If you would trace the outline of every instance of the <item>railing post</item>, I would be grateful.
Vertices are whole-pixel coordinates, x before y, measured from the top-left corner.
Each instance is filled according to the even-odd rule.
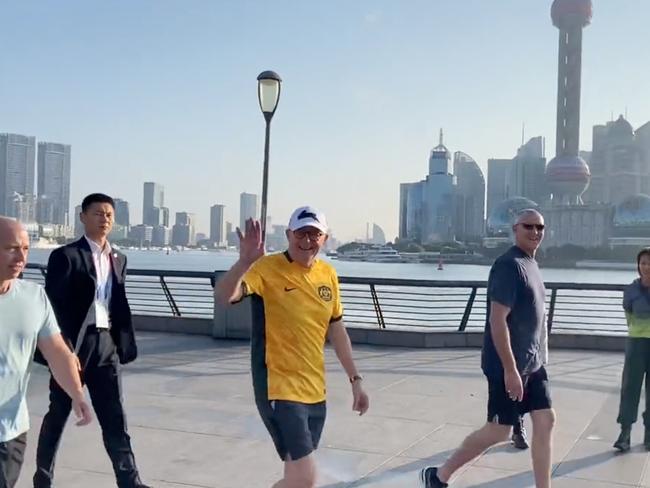
[[[556,299],[557,295],[557,288],[553,288],[551,291],[551,296],[548,315],[547,320],[547,334],[550,334],[552,329],[554,315]]]
[[[180,317],[181,315],[180,311],[169,289],[163,276],[161,274],[160,279],[160,283],[166,298],[170,306],[173,316]]]
[[[375,285],[371,283],[370,286],[370,290],[373,303],[379,326],[382,330],[386,328],[382,310],[381,309],[375,287]]]
[[[477,292],[477,287],[473,287],[467,302],[463,316],[458,330],[461,332],[465,331],[471,313]]]

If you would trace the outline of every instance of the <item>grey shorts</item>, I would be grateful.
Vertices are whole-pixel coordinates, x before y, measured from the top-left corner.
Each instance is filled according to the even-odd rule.
[[[326,403],[322,402],[314,404],[308,404],[297,402],[280,400],[262,401],[257,403],[258,410],[265,425],[271,436],[278,454],[283,461],[289,460],[299,460],[317,449],[326,418]]]

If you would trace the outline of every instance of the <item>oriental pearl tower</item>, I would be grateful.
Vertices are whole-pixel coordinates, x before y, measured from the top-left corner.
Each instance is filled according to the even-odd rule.
[[[583,204],[581,196],[588,186],[591,176],[588,165],[579,155],[580,103],[581,81],[582,29],[590,24],[592,16],[592,0],[554,0],[551,11],[552,22],[559,30],[558,77],[556,144],[556,156],[548,164],[546,170],[546,178],[552,193],[553,204],[564,205],[579,205]]]

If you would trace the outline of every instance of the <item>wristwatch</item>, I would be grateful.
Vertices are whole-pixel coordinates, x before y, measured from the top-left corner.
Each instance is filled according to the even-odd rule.
[[[363,380],[363,378],[362,376],[357,374],[349,378],[350,383],[352,384],[356,382],[356,381]]]

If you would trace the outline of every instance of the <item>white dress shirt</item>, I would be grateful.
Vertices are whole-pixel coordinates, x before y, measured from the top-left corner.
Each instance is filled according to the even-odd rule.
[[[110,326],[108,314],[111,295],[112,282],[111,263],[110,255],[112,250],[109,242],[107,241],[103,248],[98,244],[87,236],[84,236],[90,247],[92,254],[93,262],[96,274],[96,281],[95,298],[89,309],[84,323],[85,325],[94,324],[99,329],[108,329]]]

